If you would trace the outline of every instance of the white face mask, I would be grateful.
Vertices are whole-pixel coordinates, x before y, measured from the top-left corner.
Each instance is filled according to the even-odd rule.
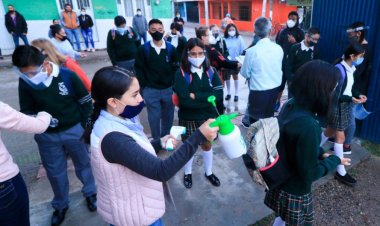
[[[203,63],[205,60],[205,56],[202,57],[198,58],[196,58],[188,57],[188,61],[195,67],[199,68]]]
[[[140,10],[139,12],[138,10],[137,15],[141,15],[142,14]]]
[[[38,85],[48,79],[49,75],[48,77],[47,71],[48,70],[44,71],[41,70],[41,71],[36,74],[36,75],[31,78],[29,78],[29,82],[30,80],[33,84]]]
[[[228,31],[228,35],[231,37],[234,37],[236,35],[236,31],[234,30],[230,30],[232,31]]]
[[[210,44],[212,45],[216,44],[216,40],[214,36],[213,35],[209,35],[209,41],[208,39],[209,43]]]
[[[83,12],[82,10],[81,14],[82,16],[86,15],[86,12]]]
[[[296,24],[296,22],[292,20],[288,20],[287,23],[288,28],[293,28]]]

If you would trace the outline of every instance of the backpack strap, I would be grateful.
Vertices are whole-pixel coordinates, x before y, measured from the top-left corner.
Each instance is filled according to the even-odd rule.
[[[344,89],[343,89],[345,81],[347,77],[347,73],[345,68],[344,67],[341,63],[339,63],[334,66],[337,67],[339,69],[341,76],[339,80],[339,87],[340,85],[339,96],[340,94],[341,96],[344,91]]]
[[[180,68],[182,76],[185,78],[186,82],[188,85],[191,84],[192,79],[192,75],[186,72],[181,68]]]

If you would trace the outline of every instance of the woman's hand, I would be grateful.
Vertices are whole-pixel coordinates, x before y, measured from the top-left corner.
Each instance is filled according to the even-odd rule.
[[[219,128],[217,127],[210,127],[210,125],[208,125],[216,120],[214,119],[210,119],[208,120],[202,124],[199,128],[200,131],[203,135],[208,141],[213,141],[216,137],[219,130]]]
[[[347,166],[351,165],[351,159],[349,158],[340,158],[341,160],[341,164],[345,166]]]
[[[352,97],[352,102],[357,104],[361,103],[361,100],[359,99],[354,98],[356,97]]]
[[[176,148],[178,144],[178,140],[173,136],[171,135],[167,135],[165,136],[161,138],[160,137],[161,147],[164,149],[168,148],[166,146],[167,141],[170,139],[172,140],[173,148],[173,149],[177,149]]]
[[[365,103],[367,101],[367,97],[364,95],[359,95],[359,96],[361,103]]]
[[[194,100],[195,100],[195,94],[194,93],[190,93],[190,98]]]

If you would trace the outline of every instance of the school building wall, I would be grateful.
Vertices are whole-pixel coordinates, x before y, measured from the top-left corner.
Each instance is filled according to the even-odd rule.
[[[209,24],[216,24],[220,26],[222,20],[225,16],[226,13],[230,13],[235,25],[237,26],[239,30],[244,31],[253,32],[253,24],[256,18],[260,17],[262,13],[262,9],[263,1],[261,0],[209,0],[208,6],[209,10]],[[285,3],[281,3],[278,1],[274,1],[273,8],[272,23],[274,27],[280,25],[285,25],[287,18],[289,12],[298,10],[296,6],[290,6]],[[199,1],[200,23],[205,26],[205,13],[204,1]],[[266,13],[266,17],[269,17],[269,9],[270,11],[269,1],[267,1]]]

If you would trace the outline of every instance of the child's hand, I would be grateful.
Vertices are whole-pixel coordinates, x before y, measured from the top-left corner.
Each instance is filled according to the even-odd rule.
[[[342,165],[347,166],[351,165],[351,159],[349,158],[341,158],[341,163]]]

